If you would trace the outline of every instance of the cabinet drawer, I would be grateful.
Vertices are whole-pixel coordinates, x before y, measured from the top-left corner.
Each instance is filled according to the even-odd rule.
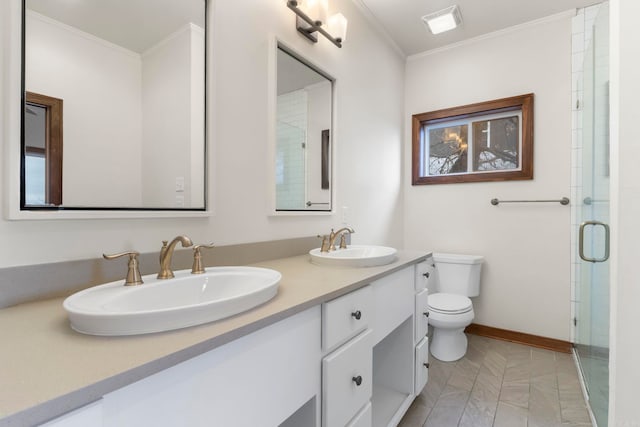
[[[428,381],[429,362],[428,361],[429,356],[428,345],[428,337],[424,337],[418,344],[415,349],[415,383],[414,381],[415,387],[414,394],[417,396],[424,388]]]
[[[414,268],[412,266],[400,270],[372,282],[373,297],[374,303],[374,316],[372,316],[371,327],[374,333],[374,345],[378,344],[383,339],[408,318],[414,314]]]
[[[424,289],[429,287],[430,281],[433,280],[435,267],[434,265],[433,258],[428,258],[426,261],[416,264],[415,273],[415,290],[419,292]]]
[[[325,352],[330,351],[369,326],[372,312],[373,302],[372,290],[370,284],[360,289],[326,303],[322,304],[322,347]]]
[[[323,359],[322,364],[322,423],[324,427],[345,426],[370,399],[372,394],[372,330],[367,330]]]
[[[354,418],[346,427],[372,427],[372,406],[370,401]]]
[[[428,329],[428,316],[424,314],[427,313],[428,315],[428,289],[425,289],[419,293],[415,297],[415,342],[418,342],[427,335]]]

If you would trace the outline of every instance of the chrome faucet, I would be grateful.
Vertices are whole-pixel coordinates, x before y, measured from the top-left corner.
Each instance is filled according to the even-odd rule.
[[[173,278],[174,274],[171,268],[171,263],[172,257],[175,247],[178,242],[182,242],[182,247],[189,247],[193,245],[191,239],[186,236],[176,236],[168,245],[168,241],[164,240],[163,245],[160,251],[160,270],[157,276],[158,279],[166,279]]]
[[[347,233],[351,234],[355,232],[352,228],[347,226],[340,229],[334,232],[332,228],[330,235],[328,243],[329,251],[336,250],[335,241],[338,236],[342,236],[340,247],[342,249],[346,248],[346,243],[342,234]]]

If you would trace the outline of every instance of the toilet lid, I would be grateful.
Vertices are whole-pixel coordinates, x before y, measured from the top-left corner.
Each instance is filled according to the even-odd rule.
[[[468,297],[461,295],[442,293],[437,293],[428,296],[428,303],[430,310],[448,314],[454,314],[467,312],[472,309],[472,302]]]

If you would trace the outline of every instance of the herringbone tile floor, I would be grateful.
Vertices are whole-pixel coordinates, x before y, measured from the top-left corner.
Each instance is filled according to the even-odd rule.
[[[518,344],[468,334],[469,344],[467,355],[456,362],[442,362],[430,357],[429,381],[422,393],[417,397],[399,425],[403,427],[579,427],[592,426],[580,386],[578,375],[572,355],[534,348]]]

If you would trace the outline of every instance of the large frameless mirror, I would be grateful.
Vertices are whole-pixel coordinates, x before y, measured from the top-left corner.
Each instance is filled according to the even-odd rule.
[[[332,187],[331,168],[332,134],[332,109],[333,85],[334,79],[279,44],[277,50],[277,86],[275,183],[276,181],[276,211],[331,211]]]
[[[205,210],[205,72],[206,0],[23,0],[23,101],[21,151],[21,209],[156,210]]]

